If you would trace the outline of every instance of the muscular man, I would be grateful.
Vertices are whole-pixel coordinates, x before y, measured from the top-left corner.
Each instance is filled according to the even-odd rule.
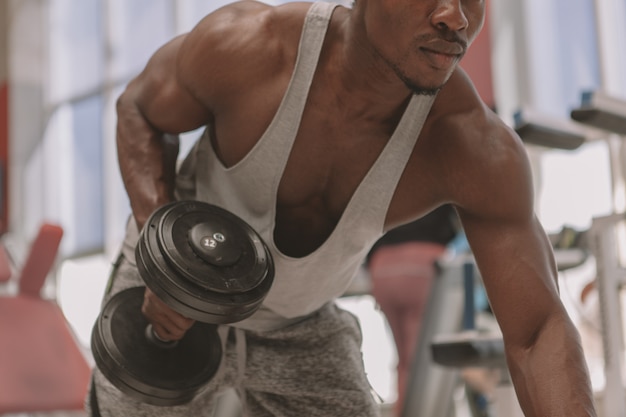
[[[117,103],[118,119],[117,138],[120,166],[134,216],[123,247],[123,258],[113,276],[111,292],[142,283],[136,272],[132,248],[139,230],[153,211],[173,199],[194,198],[224,207],[247,221],[267,241],[276,263],[276,278],[262,308],[247,320],[219,329],[226,350],[219,373],[189,405],[157,407],[139,404],[117,392],[96,370],[95,391],[102,416],[209,416],[215,393],[227,385],[237,388],[247,416],[375,416],[378,412],[365,376],[360,353],[360,331],[355,318],[332,303],[347,287],[370,246],[384,231],[417,218],[448,202],[455,206],[485,282],[492,307],[503,330],[510,370],[526,416],[595,416],[589,382],[578,334],[559,299],[555,265],[548,240],[534,214],[531,174],[523,143],[480,100],[470,81],[457,64],[484,23],[483,0],[358,0],[352,10],[323,3],[291,3],[277,7],[251,1],[236,2],[207,16],[190,33],[176,38],[157,51],[141,74],[129,84]],[[143,310],[161,338],[181,338],[192,322],[172,311],[147,291]],[[167,136],[203,127],[207,128],[172,181],[176,162],[169,151],[178,145]]]

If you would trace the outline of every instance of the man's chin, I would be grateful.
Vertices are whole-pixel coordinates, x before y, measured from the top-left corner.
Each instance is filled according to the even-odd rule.
[[[436,85],[427,85],[419,84],[406,80],[404,82],[407,87],[416,95],[433,96],[437,94],[440,91],[444,84]]]
[[[408,86],[411,91],[416,95],[433,96],[437,94],[441,90],[442,86],[430,88],[413,86]]]
[[[404,83],[414,94],[419,95],[430,96],[435,95],[438,93],[448,80],[450,76],[448,74],[444,79],[434,80],[431,82],[425,83],[424,80],[413,80],[407,77],[401,77]]]

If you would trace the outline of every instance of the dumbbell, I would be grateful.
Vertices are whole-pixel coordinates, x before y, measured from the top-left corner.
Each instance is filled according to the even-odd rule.
[[[171,406],[187,403],[210,381],[219,367],[222,351],[217,325],[237,322],[251,316],[260,306],[270,289],[274,276],[274,264],[268,248],[259,235],[242,219],[220,207],[197,201],[181,201],[164,205],[152,214],[141,231],[135,251],[138,270],[146,286],[170,307],[181,314],[196,321],[181,340],[168,342],[159,339],[141,312],[145,287],[136,287],[121,291],[108,300],[97,319],[92,332],[91,345],[96,364],[107,379],[121,391],[139,401],[158,406]]]

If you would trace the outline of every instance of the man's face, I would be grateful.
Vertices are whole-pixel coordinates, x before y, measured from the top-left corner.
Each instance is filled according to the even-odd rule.
[[[485,11],[485,0],[358,0],[355,7],[363,9],[365,31],[375,51],[410,89],[418,93],[431,94],[441,88],[450,77],[469,45],[475,38],[483,24]]]

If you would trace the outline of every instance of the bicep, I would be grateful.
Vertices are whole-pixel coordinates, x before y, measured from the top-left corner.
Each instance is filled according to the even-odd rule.
[[[184,35],[176,38],[161,47],[151,58],[144,69],[128,86],[120,98],[121,105],[128,104],[135,107],[141,115],[151,127],[161,132],[178,133],[189,131],[206,124],[211,115],[207,106],[199,101],[187,86],[187,78],[192,74],[188,72],[181,71],[179,60],[180,49],[185,39]]]

